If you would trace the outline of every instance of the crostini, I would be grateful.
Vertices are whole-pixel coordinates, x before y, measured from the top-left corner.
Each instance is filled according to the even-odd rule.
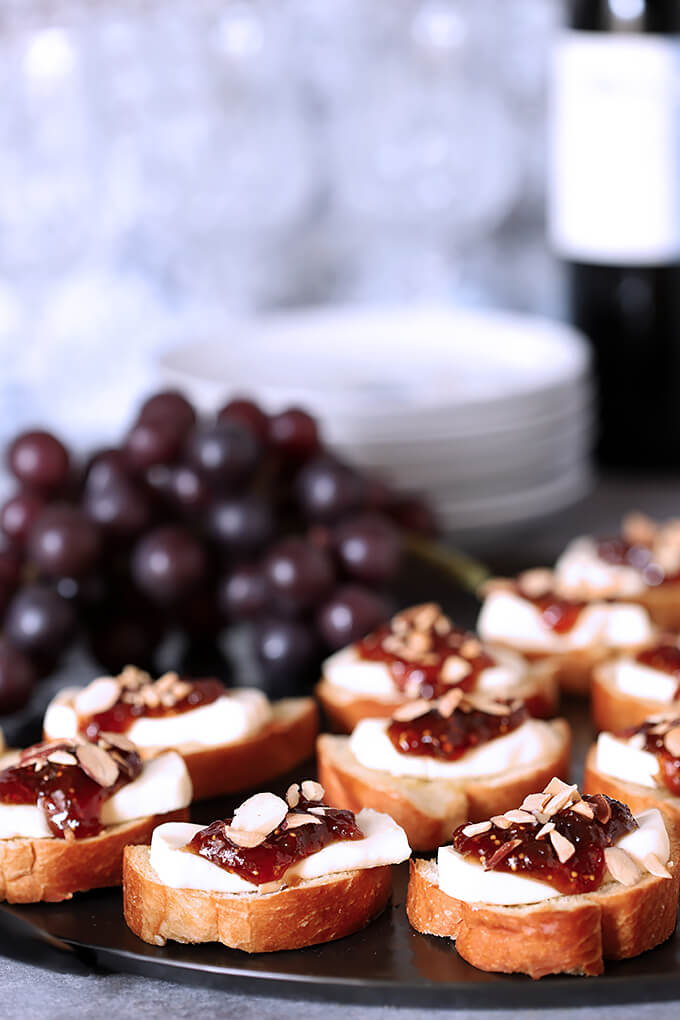
[[[675,713],[680,715],[680,649],[675,636],[667,635],[633,653],[623,654],[594,668],[591,695],[591,715],[597,729],[614,732],[639,725],[651,716],[663,713]]]
[[[118,677],[100,677],[84,688],[67,688],[58,693],[47,708],[43,724],[45,739],[58,739],[79,734],[91,739],[102,731],[123,733],[136,744],[142,757],[151,757],[166,749],[176,750],[185,760],[194,788],[194,799],[199,800],[252,788],[286,773],[313,755],[315,738],[319,729],[318,710],[312,698],[290,698],[271,703],[263,692],[256,689],[227,689],[218,680],[185,678],[171,672],[154,681],[149,674],[129,665]]]
[[[571,741],[568,723],[561,719],[547,721],[531,718],[521,702],[507,702],[453,689],[435,701],[416,700],[395,710],[392,719],[367,719],[360,721],[351,736],[321,735],[317,742],[317,771],[332,803],[355,811],[366,807],[389,813],[404,829],[414,850],[435,850],[457,824],[504,811],[555,774],[568,776]]]
[[[181,756],[170,751],[144,763],[134,747],[123,735],[101,733],[95,743],[78,738],[38,744],[23,752],[18,762],[0,771],[0,898],[13,903],[66,900],[77,892],[121,883],[123,850],[126,845],[147,841],[156,825],[165,821],[187,819],[192,795],[191,781]]]
[[[406,908],[410,923],[418,932],[455,939],[457,953],[474,966],[485,971],[525,973],[536,979],[551,973],[602,974],[604,960],[634,957],[666,940],[675,928],[678,899],[677,845],[658,809],[633,815],[627,806],[600,793],[580,796],[577,789],[554,778],[541,793],[530,794],[515,810],[455,829],[451,845],[439,847],[437,861],[412,860]]]
[[[362,928],[386,907],[392,888],[391,865],[407,859],[411,852],[405,834],[387,815],[365,810],[357,815],[326,805],[322,786],[311,780],[289,787],[285,800],[267,792],[250,797],[227,820],[218,820],[209,825],[167,824],[155,829],[150,845],[126,848],[123,879],[124,913],[127,924],[138,937],[151,944],[164,945],[169,940],[192,943],[216,942],[251,953],[293,949],[338,939]]]

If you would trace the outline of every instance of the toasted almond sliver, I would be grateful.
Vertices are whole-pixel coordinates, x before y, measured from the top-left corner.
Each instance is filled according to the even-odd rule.
[[[522,591],[532,598],[539,598],[552,590],[554,577],[552,571],[546,568],[536,568],[526,571],[519,575],[518,582]]]
[[[47,761],[55,764],[64,765],[78,765],[78,760],[74,755],[65,750],[56,750],[47,755]]]
[[[408,722],[425,714],[433,708],[432,704],[424,699],[417,699],[413,701],[408,702],[394,710],[392,714],[392,718],[397,721]]]
[[[99,739],[102,739],[113,747],[123,751],[134,751],[137,749],[134,743],[122,733],[115,733],[107,731],[101,731],[99,734]]]
[[[675,725],[665,736],[664,741],[665,747],[674,758],[680,758],[680,726]]]
[[[511,713],[511,709],[507,704],[493,699],[474,694],[468,694],[465,699],[473,708],[486,714],[497,716],[505,716]]]
[[[272,793],[265,792],[254,795],[242,803],[234,813],[232,824],[234,829],[253,833],[268,834],[279,826],[288,813],[288,804],[281,798]]]
[[[437,700],[437,709],[440,715],[445,718],[449,718],[460,704],[463,698],[463,691],[459,689],[453,689]]]
[[[299,804],[300,796],[299,785],[295,783],[290,785],[286,793],[286,800],[290,808],[294,808]]]
[[[527,795],[521,805],[521,809],[532,812],[541,812],[543,808],[549,799],[549,795],[541,793]]]
[[[606,865],[613,879],[625,886],[632,886],[640,879],[640,871],[636,863],[626,851],[618,847],[608,847],[604,849],[604,857]]]
[[[469,662],[457,655],[449,655],[444,662],[441,671],[441,679],[448,684],[457,684],[470,674],[472,668]]]
[[[546,822],[542,827],[536,834],[536,839],[540,839],[546,836],[555,829],[555,823],[551,822]]]
[[[553,796],[566,790],[572,790],[576,788],[569,785],[557,777],[553,777],[544,789],[543,793]]]
[[[594,819],[594,811],[592,807],[588,802],[581,800],[570,806],[570,810],[583,816],[589,819]]]
[[[81,690],[74,698],[74,707],[79,716],[91,716],[105,712],[118,701],[120,694],[120,686],[117,680],[110,677],[103,677],[97,679]]]
[[[622,534],[626,541],[634,545],[641,545],[645,546],[653,544],[659,529],[657,524],[648,515],[635,511],[628,514],[623,518],[622,525]]]
[[[323,786],[318,782],[310,780],[304,780],[301,785],[302,797],[309,801],[322,801],[325,793]]]
[[[650,853],[644,857],[643,862],[648,872],[658,877],[667,878],[673,877],[666,867],[656,854]]]
[[[320,816],[324,816],[327,810],[326,806],[315,806],[317,807],[312,807],[308,809],[309,813]]]
[[[311,814],[294,812],[287,815],[285,822],[285,829],[291,829],[296,828],[306,824],[322,824],[320,819]]]
[[[557,813],[566,807],[571,805],[581,799],[576,786],[574,785],[553,796],[544,807],[544,813],[551,816]]]
[[[81,767],[87,775],[102,787],[109,787],[117,780],[119,773],[118,766],[111,756],[101,748],[93,744],[84,743],[76,748],[76,756]]]
[[[434,627],[435,623],[442,614],[441,607],[436,603],[426,603],[418,609],[413,619],[413,624],[418,630],[427,631]]]
[[[491,821],[482,821],[484,822],[475,823],[467,825],[462,831],[463,835],[467,837],[471,837],[482,834],[490,830],[492,826]]]
[[[252,848],[259,845],[266,840],[267,834],[262,832],[258,832],[239,829],[232,826],[225,827],[225,833],[232,842],[241,847],[246,848]]]
[[[497,827],[502,829],[506,829],[511,828],[512,822],[503,815],[497,815],[490,818],[491,823]]]
[[[531,813],[518,809],[513,809],[505,813],[505,818],[509,820],[510,822],[518,824],[534,824],[536,821],[535,816]]]
[[[575,846],[569,840],[554,829],[549,832],[549,838],[554,848],[560,862],[564,863],[570,859],[575,853]]]

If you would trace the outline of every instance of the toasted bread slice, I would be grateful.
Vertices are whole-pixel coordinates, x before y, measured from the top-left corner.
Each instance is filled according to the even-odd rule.
[[[356,812],[365,807],[388,813],[405,831],[412,849],[420,851],[431,850],[448,841],[454,828],[466,821],[479,821],[513,808],[528,794],[542,787],[554,776],[568,777],[571,737],[569,726],[564,720],[556,719],[548,723],[559,738],[559,750],[539,765],[527,766],[495,775],[457,780],[430,780],[408,777],[396,777],[387,772],[367,768],[360,764],[349,749],[349,738],[324,734],[317,741],[318,777],[331,804]]]
[[[614,732],[639,725],[647,719],[659,713],[672,711],[674,703],[680,716],[680,702],[670,703],[636,696],[619,690],[613,682],[612,673],[613,662],[605,662],[594,668],[591,692],[591,714],[595,727],[599,730]]]
[[[270,893],[249,893],[232,894],[170,888],[162,883],[149,863],[149,846],[128,846],[125,851],[123,874],[124,913],[127,924],[138,937],[151,944],[164,945],[169,940],[187,943],[220,942],[226,946],[252,953],[294,949],[338,939],[360,930],[383,910],[389,899],[392,887],[391,865],[343,872],[303,881],[296,885]]]
[[[392,697],[371,695],[360,695],[322,678],[315,688],[315,694],[321,704],[331,731],[341,733],[350,733],[362,718],[389,718],[395,709],[412,699],[396,694]],[[537,718],[549,718],[555,715],[559,702],[559,686],[553,661],[545,660],[536,663],[531,666],[524,681],[497,693],[498,697],[513,697],[525,702],[531,715]]]
[[[632,887],[611,881],[588,894],[561,896],[540,903],[518,906],[499,906],[482,903],[469,903],[449,896],[438,887],[438,868],[435,861],[411,860],[406,914],[412,926],[421,933],[449,937],[455,940],[457,952],[470,964],[485,971],[528,974],[534,979],[553,973],[596,975],[603,972],[603,959],[621,959],[636,956],[666,940],[675,928],[680,874],[676,844],[672,857],[676,863],[671,880],[646,874]]]
[[[628,805],[635,814],[647,809],[658,808],[663,814],[668,824],[677,834],[680,840],[680,797],[675,797],[666,786],[654,788],[622,780],[599,772],[596,766],[596,745],[593,745],[587,753],[584,771],[583,789],[585,793],[601,792]]]
[[[0,840],[0,899],[12,903],[57,902],[69,899],[77,892],[121,884],[123,851],[127,845],[147,842],[156,826],[167,821],[186,821],[189,817],[189,809],[185,808],[166,814],[146,817],[106,828],[98,835],[92,838],[68,840],[53,838],[16,838]]]
[[[674,632],[680,631],[680,581],[667,581],[662,584],[648,587],[636,596],[621,600],[641,604],[647,611],[653,622],[660,628]]]

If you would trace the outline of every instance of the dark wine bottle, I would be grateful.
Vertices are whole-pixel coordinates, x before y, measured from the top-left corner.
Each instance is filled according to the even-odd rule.
[[[680,467],[680,0],[567,0],[567,23],[555,43],[548,225],[553,248],[567,265],[570,316],[592,343],[599,401],[598,459],[606,465],[642,468]]]

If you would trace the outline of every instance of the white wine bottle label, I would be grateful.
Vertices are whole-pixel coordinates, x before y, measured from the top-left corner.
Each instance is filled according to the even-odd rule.
[[[557,42],[553,65],[548,222],[552,244],[559,254],[572,260],[617,265],[654,265],[680,260],[680,37],[642,34],[618,37],[596,32],[564,31]]]

